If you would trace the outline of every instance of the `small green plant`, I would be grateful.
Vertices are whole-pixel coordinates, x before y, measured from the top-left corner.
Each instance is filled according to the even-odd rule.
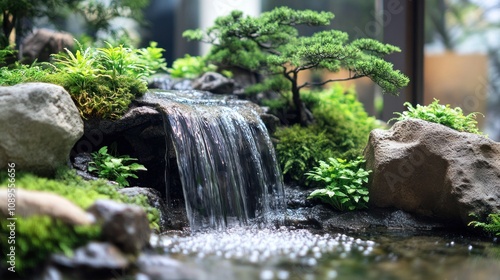
[[[319,182],[326,187],[314,191],[309,195],[308,199],[317,198],[340,211],[368,208],[369,194],[368,190],[365,185],[368,181],[368,176],[371,171],[364,170],[361,166],[365,161],[361,156],[355,160],[349,161],[342,159],[329,158],[327,162],[323,161],[319,161],[319,166],[306,174],[309,180]]]
[[[470,226],[482,228],[485,231],[495,234],[496,236],[500,236],[500,213],[493,213],[488,215],[487,220],[486,222],[474,221],[471,222],[467,225]]]
[[[96,152],[92,153],[93,162],[90,162],[88,170],[91,172],[96,172],[100,178],[103,178],[115,181],[121,186],[130,186],[126,178],[139,178],[134,173],[138,171],[146,171],[147,169],[142,165],[138,163],[129,163],[132,161],[136,161],[136,158],[132,158],[127,155],[123,155],[118,157],[114,157],[108,153],[108,146],[104,146]]]
[[[216,71],[218,67],[213,64],[208,64],[205,58],[200,56],[191,56],[187,53],[183,58],[179,58],[174,61],[172,65],[172,68],[168,70],[172,77],[176,78],[180,78],[193,79],[198,77],[207,72],[212,71]]]
[[[409,109],[401,113],[397,112],[393,113],[399,116],[389,120],[392,121],[394,120],[399,121],[415,118],[444,125],[461,132],[467,132],[482,135],[477,126],[476,116],[481,113],[475,112],[465,115],[460,107],[451,108],[449,104],[445,105],[439,104],[439,100],[435,99],[432,103],[427,106],[423,106],[418,104],[414,108],[408,101],[403,104]]]

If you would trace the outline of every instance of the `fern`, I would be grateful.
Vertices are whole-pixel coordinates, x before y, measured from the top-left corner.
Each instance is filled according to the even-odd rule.
[[[477,227],[481,228],[486,231],[495,234],[496,236],[500,236],[500,213],[493,213],[488,215],[487,220],[486,222],[474,221],[473,221],[468,224],[470,226]]]

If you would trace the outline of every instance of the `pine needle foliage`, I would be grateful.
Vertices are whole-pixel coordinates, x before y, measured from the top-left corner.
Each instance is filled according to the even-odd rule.
[[[397,94],[399,89],[407,85],[409,81],[407,77],[399,71],[393,69],[393,65],[383,59],[384,55],[400,51],[399,47],[381,43],[372,39],[359,39],[349,42],[347,33],[336,30],[321,31],[309,36],[300,36],[296,27],[300,25],[311,26],[321,26],[328,25],[335,15],[329,12],[319,12],[308,10],[298,11],[285,7],[280,7],[264,13],[257,17],[244,16],[241,11],[233,11],[230,15],[217,18],[213,26],[205,30],[186,30],[183,35],[191,40],[197,40],[213,44],[207,57],[209,61],[223,65],[240,67],[266,76],[270,79],[284,79],[289,83],[299,122],[303,125],[310,123],[306,108],[300,96],[300,91],[304,88],[323,85],[328,83],[368,77],[381,86],[384,92]],[[346,77],[321,81],[316,83],[312,82],[299,83],[298,76],[299,72],[311,69],[323,69],[333,72],[337,72],[342,68],[348,70],[350,74]]]

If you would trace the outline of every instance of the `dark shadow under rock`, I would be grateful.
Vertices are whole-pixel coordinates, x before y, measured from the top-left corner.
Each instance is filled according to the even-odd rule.
[[[373,208],[362,210],[343,212],[338,211],[327,205],[321,204],[314,200],[308,200],[307,197],[312,190],[295,187],[285,187],[287,203],[286,225],[298,228],[302,228],[326,231],[338,231],[351,232],[372,229],[409,230],[421,230],[452,229],[453,225],[443,223],[439,221],[414,215],[397,209],[389,208]]]

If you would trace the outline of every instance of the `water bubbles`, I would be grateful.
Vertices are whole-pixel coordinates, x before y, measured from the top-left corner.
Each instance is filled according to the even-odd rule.
[[[318,279],[316,275],[309,272],[319,266],[322,259],[326,256],[333,259],[347,259],[354,255],[368,257],[373,253],[376,243],[372,241],[367,241],[357,238],[353,238],[344,234],[326,234],[322,235],[314,234],[307,230],[291,230],[283,227],[278,229],[266,229],[244,228],[240,227],[228,229],[224,231],[209,231],[193,233],[187,236],[161,237],[168,240],[158,242],[167,254],[180,254],[195,257],[198,261],[205,262],[231,261],[244,266],[263,267],[254,277],[260,279],[293,279],[298,272],[303,279]],[[321,279],[337,279],[337,270],[325,271]]]
[[[270,280],[274,278],[274,272],[271,270],[264,270],[262,271],[261,271],[260,275],[260,279],[263,280]]]

